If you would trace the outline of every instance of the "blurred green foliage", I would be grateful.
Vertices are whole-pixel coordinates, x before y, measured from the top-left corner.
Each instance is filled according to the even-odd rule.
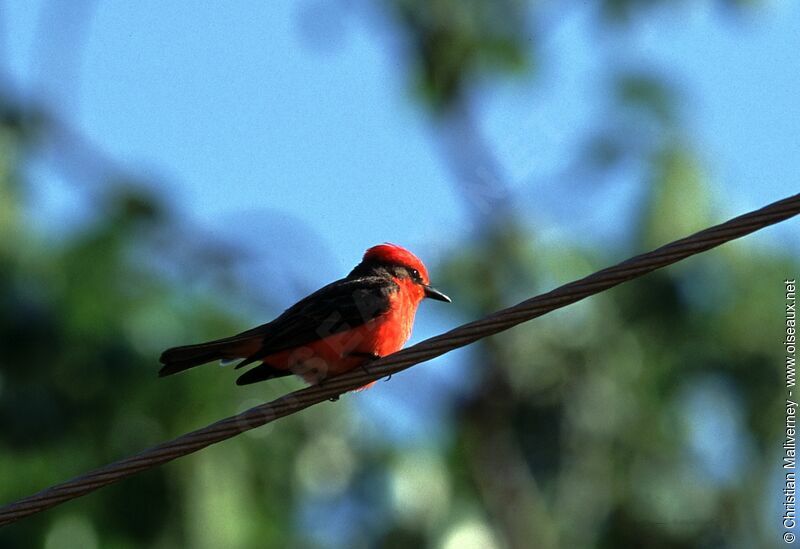
[[[0,499],[8,501],[163,440],[236,411],[243,398],[211,378],[200,384],[177,378],[172,383],[159,383],[156,377],[158,352],[168,345],[184,339],[209,337],[242,327],[215,304],[184,289],[187,272],[212,266],[194,263],[179,266],[184,274],[172,279],[141,259],[144,250],[153,250],[167,226],[167,214],[150,193],[122,182],[109,182],[91,223],[76,233],[52,242],[25,226],[26,183],[20,175],[22,163],[41,143],[29,137],[25,124],[6,123],[0,128],[0,192],[2,208],[0,243]],[[293,505],[288,473],[304,431],[289,420],[279,440],[266,446],[234,442],[221,453],[211,449],[189,468],[165,468],[0,531],[1,547],[113,547],[232,546],[267,538],[277,544],[287,541]],[[209,471],[228,470],[223,486],[208,482]],[[250,521],[251,529],[243,533],[228,518]],[[266,498],[258,487],[267,485],[274,496]],[[257,464],[275,460],[275,466],[262,467]],[[20,110],[18,120],[30,119]]]
[[[407,447],[370,435],[346,401],[323,405],[0,530],[1,547],[283,547],[287,546],[594,547],[767,547],[775,537],[762,510],[773,500],[768,487],[780,439],[782,279],[800,267],[796,259],[744,239],[473,345],[463,371],[475,381],[465,391],[442,395],[451,428],[435,446]],[[215,266],[199,257],[180,260],[158,247],[165,235],[179,249],[192,237],[174,232],[169,211],[152,191],[115,179],[98,198],[91,224],[53,241],[35,232],[26,219],[24,165],[50,130],[44,119],[4,99],[0,132],[0,501],[6,502],[265,400],[265,388],[236,389],[211,368],[160,382],[155,378],[157,354],[170,344],[228,333],[243,327],[242,320],[192,284],[192,274]],[[545,246],[537,239],[535,226],[506,210],[483,223],[433,270],[465,318],[474,318],[718,221],[703,164],[683,132],[673,89],[662,75],[612,69],[609,111],[597,133],[588,136],[583,166],[593,174],[633,160],[643,166],[649,188],[629,243],[590,251],[578,245]],[[530,69],[534,64],[528,2],[395,1],[386,5],[409,40],[414,76],[430,105],[442,112],[461,102],[476,78]],[[600,15],[620,23],[647,7],[675,2],[602,1]],[[316,523],[338,526],[335,539],[314,532]],[[298,383],[268,388],[277,396]]]
[[[450,453],[450,470],[469,469],[469,481],[460,485],[460,499],[475,500],[485,521],[512,547],[562,547],[767,547],[775,534],[760,518],[774,495],[768,489],[780,438],[783,364],[781,347],[774,342],[781,333],[782,280],[800,267],[796,258],[759,250],[744,241],[654,274],[476,344],[473,355],[481,389],[458,405],[459,436]],[[450,261],[442,285],[452,292],[454,303],[469,303],[471,316],[493,311],[507,303],[507,296],[535,289],[542,291],[607,265],[614,259],[606,254],[576,249],[539,247],[517,228],[506,227],[482,236],[470,253]],[[638,229],[643,240],[664,242],[687,233],[684,229],[707,223],[708,197],[699,186],[678,202],[672,196],[687,185],[686,173],[672,164],[686,159],[674,158],[653,168],[662,170]],[[622,255],[642,250],[640,242]],[[679,221],[669,228],[664,219]]]
[[[492,2],[477,0],[393,0],[389,3],[402,28],[406,30],[418,88],[435,109],[444,109],[460,97],[479,75],[486,72],[523,71],[529,64],[528,30],[526,26],[528,3],[520,0],[500,0]]]

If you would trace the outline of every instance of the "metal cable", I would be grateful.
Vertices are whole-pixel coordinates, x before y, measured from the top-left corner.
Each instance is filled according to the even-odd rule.
[[[184,435],[60,484],[53,486],[0,508],[0,527],[121,480],[134,474],[157,466],[327,400],[381,378],[394,374],[412,366],[539,316],[719,245],[794,216],[800,213],[800,193],[757,210],[668,244],[648,253],[637,256],[478,320],[466,324],[371,363],[366,372],[358,369],[327,380],[321,385],[307,387]]]

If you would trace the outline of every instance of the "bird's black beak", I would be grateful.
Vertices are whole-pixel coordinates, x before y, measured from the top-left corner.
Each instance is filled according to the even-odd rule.
[[[425,293],[425,297],[437,300],[446,302],[451,303],[452,301],[448,296],[438,290],[427,285],[423,285],[424,291]]]

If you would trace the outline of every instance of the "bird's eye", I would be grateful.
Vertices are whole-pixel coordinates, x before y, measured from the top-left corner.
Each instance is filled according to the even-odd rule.
[[[411,269],[410,272],[411,276],[413,279],[418,281],[421,280],[421,276],[418,270],[416,269]]]

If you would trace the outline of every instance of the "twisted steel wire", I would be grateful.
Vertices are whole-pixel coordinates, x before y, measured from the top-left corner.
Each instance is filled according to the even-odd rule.
[[[217,422],[108,465],[49,488],[0,508],[0,526],[6,525],[64,502],[81,496],[145,470],[149,469],[294,413],[415,365],[575,302],[691,256],[794,216],[800,213],[800,193],[764,207],[627,260],[555,289],[451,330],[371,363],[364,371],[358,369],[325,381],[322,385],[310,386]]]

